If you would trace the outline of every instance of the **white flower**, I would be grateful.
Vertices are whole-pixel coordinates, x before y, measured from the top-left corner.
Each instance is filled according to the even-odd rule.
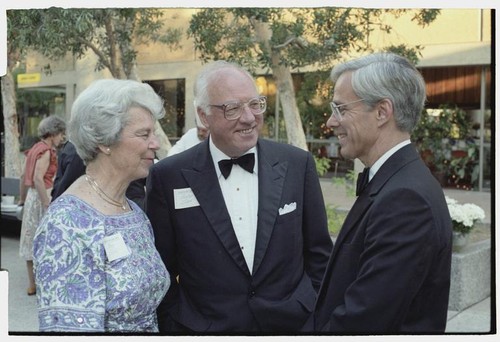
[[[471,203],[460,204],[454,199],[447,197],[446,196],[446,200],[451,218],[454,224],[460,224],[468,228],[472,228],[476,222],[483,220],[485,217],[485,213],[483,209],[476,205]]]
[[[456,204],[458,203],[457,200],[454,199],[447,196],[445,196],[446,202],[448,205],[451,204]]]

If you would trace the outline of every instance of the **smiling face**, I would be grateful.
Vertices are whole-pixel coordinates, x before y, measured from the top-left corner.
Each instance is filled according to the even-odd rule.
[[[159,149],[159,143],[158,139],[155,135],[155,122],[150,112],[143,108],[137,107],[132,107],[129,111],[129,122],[122,130],[119,142],[113,146],[112,161],[116,170],[121,170],[127,174],[129,179],[133,180],[147,177],[149,170],[154,161],[155,151]]]
[[[335,135],[339,138],[340,150],[343,157],[349,159],[359,158],[365,165],[370,165],[371,161],[372,149],[376,149],[376,144],[378,133],[376,115],[373,113],[376,109],[371,109],[363,102],[354,102],[361,99],[353,92],[351,81],[351,72],[346,72],[340,76],[335,85],[333,101],[338,105],[348,104],[340,108],[343,115],[342,120],[338,121],[333,115],[327,120],[327,126],[333,128]]]
[[[205,126],[210,130],[210,137],[215,145],[223,152],[230,157],[239,157],[248,150],[256,145],[260,130],[263,125],[263,114],[255,115],[251,112],[248,106],[244,106],[240,117],[235,120],[227,120],[224,116],[223,109],[218,107],[209,107],[209,114],[202,110],[199,112],[200,118]],[[209,100],[209,104],[216,105],[220,105],[230,102],[246,102],[258,96],[258,94],[253,80],[239,70],[232,68],[227,68],[219,71],[217,78],[210,83],[208,92]]]

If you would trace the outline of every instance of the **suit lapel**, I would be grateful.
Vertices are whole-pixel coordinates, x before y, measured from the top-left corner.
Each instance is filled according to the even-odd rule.
[[[361,195],[357,199],[349,212],[337,238],[326,269],[317,300],[317,308],[315,314],[316,324],[325,324],[327,320],[325,314],[329,309],[322,310],[324,306],[329,305],[323,301],[326,293],[329,289],[329,283],[331,279],[336,256],[342,244],[351,231],[359,226],[359,222],[372,204],[376,196],[393,175],[398,172],[401,168],[419,157],[414,146],[411,144],[405,146],[392,155],[382,166],[377,172],[373,179],[369,183]],[[323,328],[321,325],[314,328],[319,329]]]
[[[255,274],[259,267],[264,257],[270,240],[277,216],[287,168],[288,162],[280,162],[277,156],[269,152],[273,150],[261,147],[267,143],[263,140],[259,140],[258,147],[258,164],[259,194],[258,217],[256,243],[254,257],[253,273]]]
[[[411,144],[405,146],[392,155],[381,167],[362,193],[355,202],[348,214],[341,230],[336,240],[330,259],[331,264],[337,253],[339,248],[350,231],[357,226],[359,221],[371,205],[375,197],[387,181],[404,166],[413,161],[419,157],[415,147]]]
[[[229,254],[235,261],[242,271],[249,275],[249,271],[245,261],[235,234],[232,225],[217,178],[212,159],[209,150],[208,139],[201,143],[194,161],[192,169],[181,169],[182,173],[193,192],[209,222],[212,228]]]

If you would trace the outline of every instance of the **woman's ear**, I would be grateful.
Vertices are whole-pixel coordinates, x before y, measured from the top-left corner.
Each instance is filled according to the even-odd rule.
[[[110,155],[111,154],[111,150],[108,146],[100,145],[98,147],[101,152],[107,155]]]

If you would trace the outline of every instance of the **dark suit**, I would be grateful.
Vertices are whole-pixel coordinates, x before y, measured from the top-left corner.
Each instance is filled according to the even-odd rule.
[[[179,284],[173,283],[158,311],[160,331],[184,328],[188,331],[205,332],[298,332],[309,318],[308,330],[312,330],[312,314],[317,292],[333,245],[327,230],[327,221],[324,202],[312,154],[292,146],[261,139],[257,144],[258,158],[258,182],[259,196],[257,234],[253,270],[250,274],[232,226],[216,174],[207,140],[188,150],[162,160],[153,166],[147,181],[146,211],[154,228],[156,245],[173,279],[179,276]],[[175,209],[173,191],[184,188],[191,189],[200,205],[182,209]],[[279,209],[292,202],[296,202],[296,210],[279,216]]]
[[[319,295],[315,315],[315,330],[339,333],[431,333],[444,332],[446,323],[450,281],[451,249],[451,221],[442,189],[419,157],[413,145],[407,145],[391,156],[382,166],[352,207],[336,241]]]
[[[58,197],[77,179],[84,174],[86,168],[82,160],[76,152],[75,146],[69,141],[67,141],[61,150],[58,157],[58,164],[57,171],[51,195],[52,196],[51,201],[54,201]]]

